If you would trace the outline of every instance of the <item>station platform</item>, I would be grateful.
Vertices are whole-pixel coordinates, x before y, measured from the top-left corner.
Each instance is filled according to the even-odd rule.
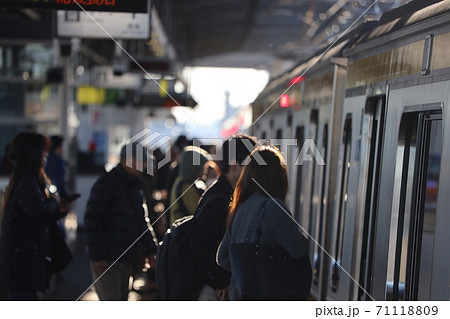
[[[91,276],[89,263],[84,254],[85,248],[85,237],[82,229],[78,229],[75,234],[68,233],[68,243],[73,255],[73,260],[67,269],[61,273],[52,277],[49,290],[46,291],[43,299],[51,301],[98,301],[98,297],[93,286],[85,293],[84,293],[91,285],[93,281]],[[142,273],[136,277],[131,284],[132,288],[129,295],[128,301],[141,301],[160,300],[157,289],[156,284],[147,278],[151,277],[146,273]]]

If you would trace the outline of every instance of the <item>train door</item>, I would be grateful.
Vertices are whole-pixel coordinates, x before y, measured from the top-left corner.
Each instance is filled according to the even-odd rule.
[[[386,105],[385,136],[383,142],[383,152],[374,248],[372,279],[372,296],[378,300],[449,300],[450,266],[450,254],[448,250],[450,216],[448,209],[450,202],[448,191],[450,184],[449,164],[450,160],[450,114],[448,110],[450,82],[439,82],[418,86],[391,90]]]
[[[315,163],[311,161],[303,161],[299,160],[304,143],[306,139],[316,142],[318,113],[317,110],[312,110],[307,109],[297,111],[293,113],[291,138],[296,141],[296,145],[292,149],[290,160],[292,164],[289,176],[289,191],[291,200],[289,207],[296,221],[301,225],[304,230],[308,230],[310,221],[310,209],[314,179],[313,181]]]
[[[390,228],[390,242],[388,259],[387,286],[387,292],[386,299],[391,300],[430,300],[431,294],[431,283],[433,255],[434,250],[437,195],[441,162],[441,153],[443,138],[442,112],[440,104],[413,112],[407,112],[403,114],[400,126],[395,174],[393,211]]]
[[[327,282],[329,266],[330,236],[331,229],[329,221],[333,203],[333,195],[335,191],[337,163],[337,156],[339,149],[338,143],[343,113],[343,106],[346,78],[346,59],[338,59],[333,62],[333,81],[331,99],[331,103],[320,107],[317,114],[318,118],[316,148],[324,162],[320,165],[317,161],[313,163],[314,167],[312,189],[309,213],[310,257],[313,269],[313,278],[311,292],[311,297],[321,300],[326,299],[328,282]]]
[[[291,144],[289,140],[290,134],[290,126],[292,123],[292,118],[287,110],[282,110],[273,117],[273,125],[271,138],[270,143],[278,147],[281,151],[287,163],[288,175],[290,178],[291,174],[291,170],[289,156],[289,149],[288,145]],[[288,208],[290,205],[290,197],[288,192],[286,197],[286,201]]]
[[[361,128],[359,171],[357,201],[355,227],[353,265],[352,267],[355,281],[353,283],[350,299],[355,300],[372,300],[371,296],[373,256],[375,225],[377,214],[377,206],[379,194],[380,170],[384,130],[385,111],[386,95],[381,95],[367,98],[362,119]]]
[[[360,148],[361,138],[360,140],[361,113],[363,109],[365,101],[365,96],[358,96],[345,99],[344,103],[342,121],[340,128],[340,138],[338,142],[339,147],[338,164],[336,173],[334,198],[329,221],[330,227],[329,253],[330,255],[328,272],[326,273],[327,283],[327,300],[349,300],[351,285],[354,280],[352,268],[352,257],[354,253],[354,241],[358,184]]]
[[[311,296],[318,300],[324,299],[325,289],[326,283],[322,274],[327,272],[328,266],[326,262],[327,256],[323,251],[328,251],[326,244],[327,222],[326,224],[327,200],[327,169],[326,165],[318,165],[315,161],[312,165],[314,166],[313,191],[311,199],[310,215],[309,217],[310,223],[308,231],[311,237],[310,244],[310,258],[313,270],[313,277],[311,291]],[[321,156],[325,161],[329,161],[330,135],[330,127],[332,111],[330,107],[323,107],[319,109],[318,130],[316,146]]]

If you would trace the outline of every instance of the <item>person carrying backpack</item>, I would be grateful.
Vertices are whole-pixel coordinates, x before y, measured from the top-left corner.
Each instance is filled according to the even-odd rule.
[[[172,225],[164,236],[157,253],[156,264],[156,281],[161,299],[166,300],[196,300],[201,286],[199,279],[198,267],[193,259],[190,251],[188,238],[195,224],[194,213],[201,195],[206,188],[203,180],[197,180],[203,172],[203,168],[206,163],[212,159],[209,153],[196,146],[186,146],[179,157],[179,174],[175,181],[171,191],[170,221]]]
[[[196,210],[195,215],[196,220],[194,228],[189,237],[190,250],[200,272],[200,279],[202,287],[197,300],[224,300],[228,299],[228,289],[230,281],[230,273],[216,264],[216,252],[225,233],[226,227],[226,221],[228,214],[228,208],[231,198],[231,194],[239,178],[241,172],[244,166],[241,165],[251,152],[256,143],[256,138],[243,134],[238,134],[225,141],[222,146],[221,174],[217,180],[209,187],[203,195]]]

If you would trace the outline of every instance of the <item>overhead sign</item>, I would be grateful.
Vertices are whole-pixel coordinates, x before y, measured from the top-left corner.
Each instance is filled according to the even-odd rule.
[[[57,11],[57,32],[58,36],[67,37],[94,38],[108,38],[112,37],[116,39],[148,39],[150,36],[150,15],[146,13],[96,12],[94,11],[89,13],[77,11]]]
[[[0,0],[0,7],[36,8],[41,9],[66,10],[106,11],[113,12],[147,13],[149,6],[147,0],[70,0]]]
[[[82,105],[122,105],[126,103],[127,95],[127,90],[112,89],[100,88],[94,86],[88,85],[81,85],[77,87],[76,94],[76,100],[77,104]]]
[[[98,88],[93,86],[87,85],[82,85],[84,86],[79,86],[77,89],[76,96],[76,100],[78,104],[83,105],[88,105],[97,104],[99,105],[104,104],[106,95],[106,89],[102,88]]]

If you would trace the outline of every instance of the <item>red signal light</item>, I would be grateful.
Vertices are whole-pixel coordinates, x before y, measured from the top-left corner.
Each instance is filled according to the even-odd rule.
[[[300,84],[304,79],[305,78],[301,76],[297,76],[297,77],[292,78],[289,83],[289,85]]]
[[[280,106],[283,108],[285,108],[289,106],[290,105],[290,101],[289,96],[290,95],[284,94],[280,97]]]

